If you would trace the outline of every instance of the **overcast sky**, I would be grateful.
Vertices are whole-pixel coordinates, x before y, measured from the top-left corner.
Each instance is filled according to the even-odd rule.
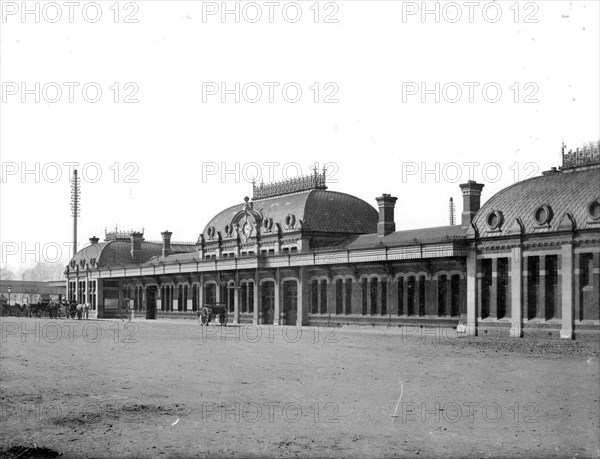
[[[174,240],[195,241],[212,215],[252,194],[251,179],[259,173],[265,182],[310,173],[312,164],[328,165],[329,189],[353,194],[376,206],[375,197],[387,192],[397,197],[396,220],[398,230],[448,224],[448,198],[456,199],[458,219],[463,206],[458,185],[471,178],[484,183],[483,200],[516,181],[561,164],[560,143],[573,147],[600,138],[599,99],[599,2],[426,2],[430,13],[423,16],[423,3],[393,1],[281,2],[226,2],[232,13],[222,16],[223,2],[146,1],[81,3],[72,7],[62,2],[25,2],[32,12],[23,16],[22,2],[2,2],[0,76],[2,83],[0,130],[2,177],[0,204],[2,262],[14,270],[24,261],[56,261],[55,247],[71,242],[69,163],[78,163],[82,179],[79,243],[94,235],[103,239],[105,228],[145,229],[145,239],[160,240],[160,231],[172,230]],[[66,246],[60,263],[67,264]]]

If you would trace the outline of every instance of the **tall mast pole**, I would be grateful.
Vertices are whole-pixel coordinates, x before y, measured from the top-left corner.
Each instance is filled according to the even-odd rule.
[[[80,184],[77,170],[74,170],[71,185],[71,208],[73,220],[73,256],[77,251],[77,219],[80,214]]]

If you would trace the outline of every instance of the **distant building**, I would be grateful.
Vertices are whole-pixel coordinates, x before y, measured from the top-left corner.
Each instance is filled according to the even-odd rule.
[[[345,324],[401,325],[465,323],[467,334],[475,334],[482,323],[506,328],[512,337],[520,337],[530,329],[544,327],[566,339],[583,330],[599,331],[600,213],[600,164],[599,143],[574,152],[563,152],[563,166],[505,188],[480,206],[483,185],[472,181],[461,185],[463,204],[461,224],[396,232],[394,213],[396,198],[386,193],[377,198],[378,211],[363,200],[347,194],[327,190],[324,173],[254,188],[253,198],[223,210],[208,223],[195,243],[172,243],[170,231],[162,232],[162,242],[146,241],[142,232],[106,232],[104,243],[95,237],[67,265],[68,298],[91,302],[98,317],[114,317],[124,304],[131,304],[136,314],[148,319],[193,316],[201,305],[226,302],[234,323],[294,325]]]
[[[0,301],[4,304],[8,304],[10,297],[10,304],[34,304],[49,299],[59,301],[66,296],[66,286],[64,280],[52,281],[34,281],[12,280],[0,280]],[[9,286],[10,288],[10,296],[9,293]]]

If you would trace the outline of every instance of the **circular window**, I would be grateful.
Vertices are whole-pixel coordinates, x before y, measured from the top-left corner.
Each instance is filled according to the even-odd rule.
[[[272,218],[268,218],[264,220],[263,225],[266,230],[271,230],[272,226],[273,226],[273,222]]]
[[[295,216],[291,214],[289,214],[286,218],[285,222],[287,226],[291,228],[292,227],[295,225]]]
[[[498,211],[494,210],[488,214],[486,221],[489,228],[493,230],[498,229],[502,223],[502,213]]]
[[[207,236],[208,234],[209,238],[213,238],[214,237],[216,232],[214,227],[210,226],[207,231]]]
[[[600,220],[600,199],[596,199],[589,203],[588,208],[588,213],[590,217],[594,220]]]
[[[228,223],[225,227],[225,234],[230,237],[233,231],[233,225],[229,224]]]
[[[539,225],[543,225],[548,224],[552,216],[552,212],[550,207],[547,205],[543,205],[539,207],[534,211],[534,218]]]

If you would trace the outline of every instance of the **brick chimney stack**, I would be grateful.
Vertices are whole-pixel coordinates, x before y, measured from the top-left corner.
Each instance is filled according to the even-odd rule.
[[[480,209],[480,200],[482,189],[485,186],[469,179],[467,183],[459,185],[463,195],[463,204],[462,221],[461,226],[464,228],[468,228],[478,210]]]
[[[167,230],[161,233],[163,240],[162,253],[162,257],[165,257],[171,254],[171,239],[172,233]]]
[[[396,228],[394,218],[394,210],[397,197],[393,197],[389,194],[382,194],[382,196],[376,198],[379,208],[378,236],[382,237],[394,232]]]
[[[133,263],[140,263],[141,261],[143,233],[134,231],[130,233],[131,245],[131,257]]]

